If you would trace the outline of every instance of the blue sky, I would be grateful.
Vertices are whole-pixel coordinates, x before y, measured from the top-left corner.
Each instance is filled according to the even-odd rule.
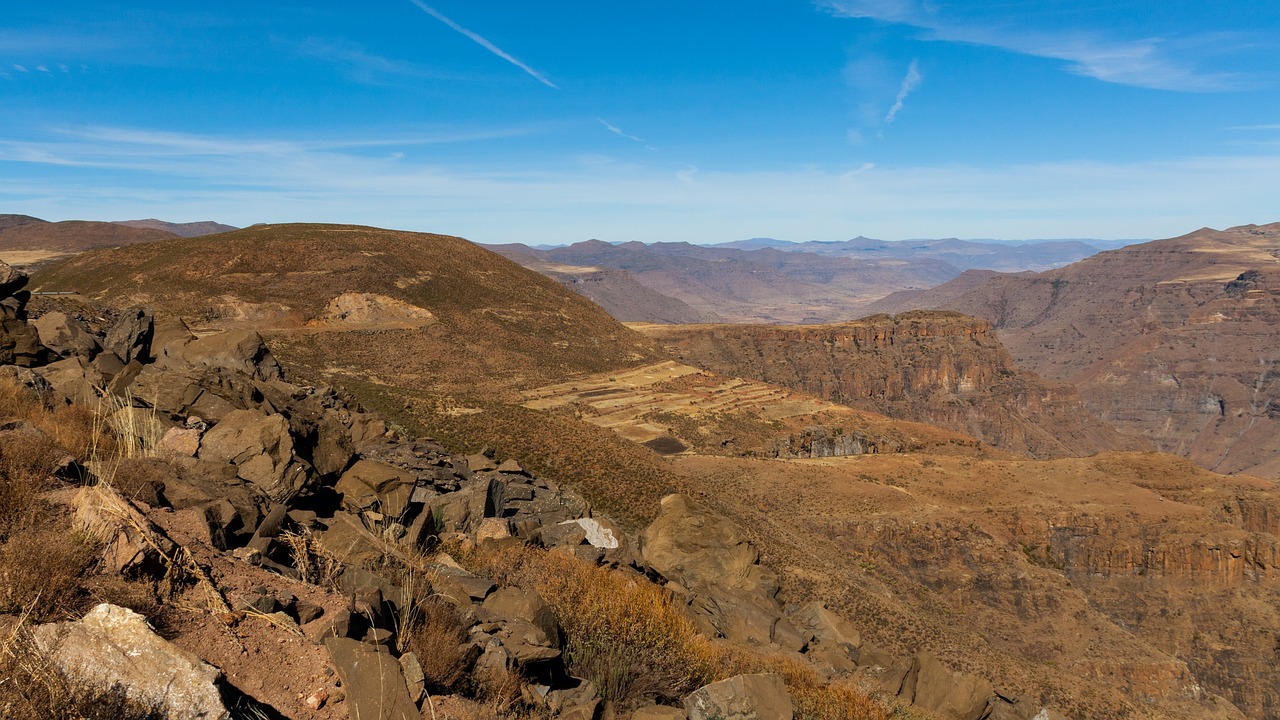
[[[381,0],[369,3],[47,2],[8,6],[0,23],[0,210],[57,219],[213,219],[234,224],[297,221],[351,222],[460,235],[481,242],[565,243],[584,239],[713,242],[765,236],[796,240],[944,237],[1163,237],[1209,227],[1280,220],[1280,2],[1006,0],[1002,2],[887,0],[760,0],[756,2],[494,2],[483,0]]]

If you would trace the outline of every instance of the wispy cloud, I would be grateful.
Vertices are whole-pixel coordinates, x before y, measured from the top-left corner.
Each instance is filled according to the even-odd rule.
[[[733,172],[664,163],[641,165],[616,162],[483,166],[424,153],[401,158],[364,152],[384,140],[373,133],[363,142],[191,135],[142,129],[98,128],[31,141],[0,140],[0,167],[17,162],[39,167],[39,171],[0,172],[0,206],[50,219],[155,216],[194,220],[212,218],[235,224],[290,221],[350,222],[451,233],[486,242],[558,242],[588,238],[711,241],[766,235],[810,239],[836,239],[861,234],[890,238],[931,237],[1170,237],[1198,227],[1275,222],[1274,180],[1280,173],[1280,154],[1233,157],[1196,157],[1156,162],[957,165],[802,167]]]
[[[602,118],[596,117],[597,121],[608,130],[616,135],[629,140],[640,143],[645,143],[644,139],[634,135],[627,133],[620,128],[610,123]]]
[[[407,78],[445,78],[446,74],[408,62],[389,58],[369,52],[362,46],[343,39],[310,37],[296,43],[276,38],[281,45],[293,45],[293,49],[300,55],[329,63],[341,69],[348,78],[357,82],[374,85],[381,84],[388,78],[396,77]]]
[[[460,25],[421,0],[409,0],[415,5],[428,14],[455,31],[470,39],[493,54],[517,67],[541,83],[553,89],[560,89],[542,74],[500,48],[478,34]]]
[[[925,31],[924,39],[988,46],[1026,55],[1063,61],[1070,72],[1105,82],[1154,89],[1200,92],[1234,90],[1246,82],[1238,74],[1199,71],[1191,62],[1173,55],[1184,45],[1160,38],[1116,39],[1101,32],[1066,29],[1048,31],[1023,28],[1006,23],[978,23],[945,16],[937,5],[919,0],[818,0],[818,4],[837,16],[870,19],[913,27]]]
[[[903,109],[906,98],[919,86],[923,79],[918,69],[918,61],[913,59],[901,83],[895,102],[883,119],[886,124],[891,123],[895,120],[898,113]]]
[[[28,68],[23,65],[19,64],[13,64],[12,66],[15,71],[22,73],[27,73],[29,72]]]

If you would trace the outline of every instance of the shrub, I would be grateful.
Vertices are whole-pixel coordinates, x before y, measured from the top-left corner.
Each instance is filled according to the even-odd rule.
[[[675,700],[715,678],[716,652],[663,590],[647,582],[598,567],[562,553],[508,547],[500,550],[479,550],[474,560],[499,583],[534,588],[555,610],[565,633],[565,658],[571,672],[594,681],[602,697],[627,708],[653,698]]]
[[[466,627],[452,603],[437,597],[428,597],[417,603],[417,611],[407,633],[407,648],[414,652],[420,663],[426,680],[427,689],[432,692],[445,694],[463,691],[469,678],[467,641],[469,636]]]

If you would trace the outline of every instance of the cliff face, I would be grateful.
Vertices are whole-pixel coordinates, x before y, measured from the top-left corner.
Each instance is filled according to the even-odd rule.
[[[1140,443],[1121,436],[1082,410],[1072,389],[1017,370],[987,321],[950,312],[910,312],[894,317],[879,315],[853,322],[818,326],[713,325],[647,329],[670,352],[687,362],[722,373],[756,379],[808,392],[838,403],[899,418],[932,423],[967,433],[997,447],[1037,457],[1090,454],[1104,449],[1134,449]]]
[[[940,288],[912,297],[900,297],[887,308],[938,307],[969,313],[991,321],[1019,365],[1076,387],[1086,408],[1128,434],[1146,438],[1160,449],[1188,457],[1204,467],[1226,473],[1246,472],[1280,479],[1280,380],[1276,337],[1280,330],[1280,224],[1198,232],[1104,253],[1060,269],[1038,274],[1001,275]]]

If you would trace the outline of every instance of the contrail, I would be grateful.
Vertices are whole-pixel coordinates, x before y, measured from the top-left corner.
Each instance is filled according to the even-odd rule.
[[[516,66],[535,79],[547,86],[559,90],[557,86],[540,73],[504,51],[480,35],[461,26],[421,0],[410,0],[414,5],[452,29],[470,39],[497,56]]]
[[[894,121],[898,112],[902,110],[904,106],[904,102],[908,95],[918,87],[922,80],[922,77],[918,69],[918,61],[913,60],[910,65],[908,71],[901,84],[895,103],[889,111],[884,120],[886,124]]]
[[[626,139],[641,143],[645,142],[643,138],[627,133],[618,127],[601,118],[597,117],[598,122],[602,124],[606,129],[615,134]]]

